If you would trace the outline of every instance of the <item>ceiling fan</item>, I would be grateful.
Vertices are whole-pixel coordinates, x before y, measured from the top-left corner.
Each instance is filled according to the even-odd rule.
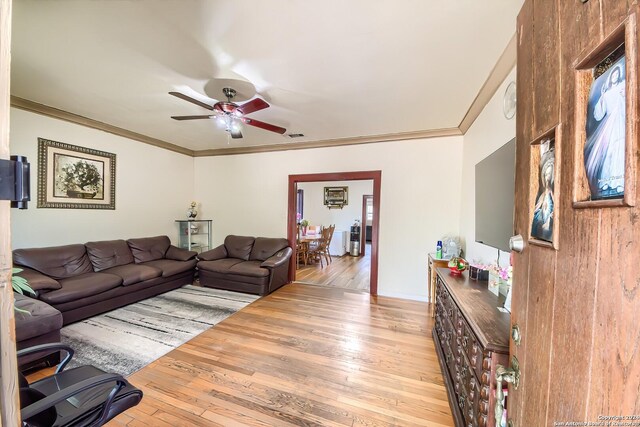
[[[286,129],[281,127],[246,117],[245,115],[267,108],[270,106],[267,102],[259,98],[254,99],[243,104],[237,104],[232,101],[236,94],[236,90],[229,88],[223,88],[223,93],[227,100],[217,102],[212,106],[183,94],[179,92],[169,92],[169,94],[197,105],[212,111],[215,114],[209,115],[171,116],[172,119],[179,120],[192,120],[216,118],[225,126],[225,130],[235,139],[243,137],[240,128],[239,122],[269,131],[281,134],[285,133]]]

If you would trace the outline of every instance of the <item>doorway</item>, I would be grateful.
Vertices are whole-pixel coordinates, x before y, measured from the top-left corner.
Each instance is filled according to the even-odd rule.
[[[361,248],[361,252],[360,256],[365,256],[369,251],[367,245],[371,245],[371,234],[373,225],[373,221],[374,209],[373,211],[374,202],[373,195],[363,195],[362,202],[362,217],[361,242],[360,246]]]
[[[377,295],[378,264],[378,242],[381,177],[381,171],[360,171],[358,172],[345,172],[290,175],[288,186],[288,206],[287,235],[291,248],[296,248],[297,244],[297,213],[298,183],[304,183],[330,181],[354,181],[373,180],[373,199],[377,202],[373,204],[373,215],[371,229],[370,265],[369,284],[369,293],[372,295]],[[297,254],[294,253],[289,270],[289,280],[294,282],[296,273],[296,261]]]

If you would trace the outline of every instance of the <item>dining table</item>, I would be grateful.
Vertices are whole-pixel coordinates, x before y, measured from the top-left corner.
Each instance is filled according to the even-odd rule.
[[[305,246],[305,253],[308,253],[309,249],[311,243],[320,241],[322,238],[322,234],[310,234],[308,235],[303,235],[298,238],[298,243],[299,243]],[[307,265],[309,260],[305,255],[304,264],[305,265]]]

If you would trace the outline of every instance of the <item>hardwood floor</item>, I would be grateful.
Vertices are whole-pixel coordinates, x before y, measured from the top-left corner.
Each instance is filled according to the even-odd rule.
[[[430,331],[433,324],[425,303],[370,296],[365,293],[341,289],[295,284],[290,284],[248,306],[207,331],[131,376],[129,380],[145,392],[141,404],[111,421],[110,426],[390,426],[454,426]]]
[[[296,281],[306,284],[311,284],[357,290],[369,291],[371,264],[371,245],[367,244],[367,248],[363,257],[353,257],[347,254],[341,257],[333,256],[331,264],[321,267],[319,263],[304,266],[303,263],[296,272]]]

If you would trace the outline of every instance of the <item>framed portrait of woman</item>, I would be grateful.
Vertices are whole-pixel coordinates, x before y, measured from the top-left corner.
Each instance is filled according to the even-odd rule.
[[[598,200],[624,197],[625,189],[626,112],[626,63],[624,53],[618,58],[613,58],[604,71],[603,67],[594,69],[594,79],[590,89],[587,107],[586,128],[586,139],[584,147],[584,170],[588,183],[588,187],[590,194],[590,200]]]
[[[539,165],[537,173],[538,183],[538,189],[534,201],[531,229],[531,238],[553,243],[555,215],[555,208],[556,202],[554,190],[555,184],[555,167],[556,163],[555,148],[555,141],[552,139],[546,139],[538,145],[532,146],[532,149],[539,149]]]

